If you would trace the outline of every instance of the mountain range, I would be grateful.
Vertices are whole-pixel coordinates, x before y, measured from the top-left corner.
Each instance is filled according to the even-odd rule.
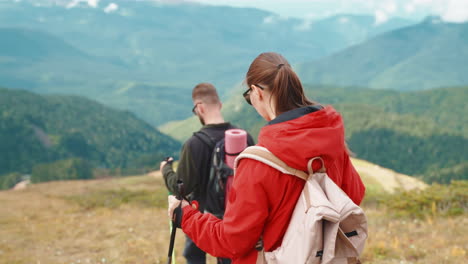
[[[18,88],[43,93],[56,93],[82,95],[116,108],[130,110],[153,125],[159,125],[169,121],[185,119],[191,114],[186,95],[198,82],[211,82],[217,86],[222,96],[227,96],[234,85],[242,81],[249,64],[260,52],[275,51],[282,53],[294,63],[310,61],[333,53],[387,31],[413,24],[415,22],[402,19],[392,19],[386,23],[375,25],[373,16],[340,15],[317,21],[281,17],[273,13],[257,9],[202,5],[193,3],[170,4],[145,1],[126,1],[118,3],[119,7],[113,12],[104,12],[103,8],[113,1],[102,0],[97,8],[90,7],[87,3],[80,3],[69,9],[64,1],[1,1],[0,8],[1,39],[5,41],[0,52],[0,85],[11,88]],[[175,95],[164,102],[157,97],[160,93]],[[172,106],[164,115],[159,114],[167,109],[166,102]]]
[[[409,91],[413,91],[439,87],[468,85],[468,63],[468,23],[457,24],[453,23],[445,23],[436,17],[430,17],[421,23],[387,32],[365,42],[351,47],[327,57],[314,61],[297,65],[298,71],[304,82],[312,84],[367,87],[379,89],[391,89]]]

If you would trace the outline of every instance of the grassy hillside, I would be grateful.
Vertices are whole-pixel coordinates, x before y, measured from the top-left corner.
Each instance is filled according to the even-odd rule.
[[[298,70],[304,82],[314,84],[321,84],[347,86],[355,85],[380,89],[392,89],[409,91],[420,90],[445,86],[459,86],[468,84],[468,78],[466,74],[468,67],[465,62],[468,57],[468,23],[460,24],[445,23],[436,18],[428,18],[422,23],[388,32],[367,41],[334,54],[328,57],[299,65]]]
[[[425,91],[409,92],[401,92],[390,90],[378,90],[355,87],[318,86],[306,85],[305,88],[308,97],[316,101],[326,104],[338,105],[345,104],[353,104],[358,106],[358,108],[365,107],[361,111],[365,112],[366,107],[377,108],[378,113],[392,113],[398,115],[415,116],[427,119],[428,125],[435,129],[460,135],[468,135],[468,117],[465,113],[468,111],[468,107],[465,103],[468,90],[468,86],[461,87],[439,88]],[[243,91],[239,86],[223,105],[223,114],[227,119],[237,123],[241,123],[256,135],[261,125],[265,123],[252,107],[246,104],[241,95]],[[184,140],[192,133],[178,129],[170,128],[179,124],[181,126],[186,122],[190,123],[189,127],[196,129],[198,121],[196,118],[191,118],[190,121],[172,122],[161,127],[161,129],[171,135],[175,138]],[[413,130],[410,125],[406,129]],[[420,133],[427,133],[422,130]],[[373,110],[369,108],[368,112]]]
[[[117,91],[109,94],[100,95],[98,100],[103,103],[119,109],[127,109],[134,113],[141,119],[154,126],[162,124],[174,120],[184,120],[192,114],[191,110],[192,106],[191,92],[185,91],[179,87],[168,85],[161,85],[138,83],[129,82],[126,84],[122,83],[123,86]]]
[[[51,162],[63,159],[76,158],[87,160],[95,167],[110,168],[126,168],[143,167],[156,162],[168,155],[176,155],[181,145],[171,138],[161,133],[129,112],[113,110],[88,99],[74,96],[43,96],[24,91],[4,89],[0,89],[0,145],[2,150],[0,154],[0,175],[11,172],[30,173],[34,165],[46,162]]]
[[[468,175],[465,170],[461,169],[468,159],[464,146],[468,143],[468,122],[466,113],[468,109],[465,103],[468,87],[444,88],[415,92],[403,92],[354,88],[342,88],[327,86],[309,86],[305,88],[309,97],[324,104],[331,104],[342,113],[345,123],[347,140],[352,150],[356,153],[358,157],[404,173],[421,177],[428,182],[434,181],[447,183],[452,179],[468,179]],[[251,106],[247,105],[242,97],[240,90],[224,104],[223,112],[226,119],[246,129],[256,137],[262,126],[266,124]],[[170,123],[159,128],[165,132],[182,141],[188,138],[197,127],[198,122],[195,117],[185,121]],[[443,168],[449,171],[445,178],[433,175]]]
[[[344,87],[308,85],[305,88],[309,98],[312,98],[317,101],[335,105],[336,104],[356,104],[377,107],[385,112],[398,114],[413,115],[430,119],[438,126],[442,129],[447,129],[467,135],[468,133],[468,118],[465,113],[468,111],[468,107],[465,103],[466,97],[468,93],[468,86],[431,89],[426,91],[406,92],[401,92],[390,90],[377,90],[354,87]]]
[[[165,263],[170,236],[166,208],[167,194],[162,177],[158,172],[152,176],[144,176],[96,180],[55,182],[29,185],[26,189],[15,191],[0,191],[0,220],[2,227],[0,231],[0,263],[107,263]],[[374,169],[375,165],[357,160],[357,167],[367,187],[368,193],[363,205],[368,217],[370,236],[363,255],[364,263],[385,264],[407,262],[419,264],[452,263],[462,263],[467,256],[467,238],[458,234],[466,232],[467,223],[466,210],[446,215],[443,211],[439,211],[439,203],[447,208],[460,208],[448,195],[440,201],[438,197],[422,199],[429,202],[429,206],[424,204],[423,216],[416,216],[412,210],[396,209],[393,204],[387,204],[382,201],[409,202],[414,201],[413,197],[409,200],[402,199],[401,193],[387,194],[383,185],[378,182],[379,175],[374,171],[370,174],[363,173],[362,168]],[[458,199],[466,204],[467,197],[459,191],[464,185],[447,187],[436,186],[427,188],[423,191],[410,191],[422,197],[427,194],[433,195],[433,188],[440,188],[458,195]],[[176,255],[177,263],[184,263],[182,255],[184,236],[179,230],[176,241]],[[408,186],[404,176],[400,186]],[[212,257],[208,263],[216,263]],[[394,212],[408,213],[410,214],[398,214]],[[436,206],[431,209],[432,202]]]

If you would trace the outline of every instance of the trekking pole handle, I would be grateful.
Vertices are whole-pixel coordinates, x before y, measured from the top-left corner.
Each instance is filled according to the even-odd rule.
[[[168,162],[166,163],[170,165],[173,163],[174,159],[175,158],[168,156],[170,157],[165,157],[163,161],[164,161]]]
[[[170,241],[168,256],[168,260],[167,264],[171,264],[172,260],[172,256],[174,247],[175,240],[177,227],[176,226],[176,212],[174,212],[173,215],[172,223],[172,227]],[[177,193],[176,198],[181,201],[178,207],[180,209],[182,204],[182,200],[183,200],[185,196],[185,192],[184,185],[182,180],[178,180],[177,183]]]

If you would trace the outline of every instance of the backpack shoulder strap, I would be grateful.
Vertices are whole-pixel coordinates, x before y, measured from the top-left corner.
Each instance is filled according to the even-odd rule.
[[[205,132],[201,130],[200,131],[194,132],[193,135],[199,139],[206,145],[211,149],[214,149],[216,142]]]
[[[308,174],[300,170],[295,169],[289,166],[284,162],[273,154],[267,149],[263,147],[257,146],[252,146],[246,148],[235,160],[234,168],[237,168],[238,163],[241,159],[246,158],[253,159],[268,165],[278,170],[283,173],[295,176],[300,178],[304,180],[307,180],[309,176]]]

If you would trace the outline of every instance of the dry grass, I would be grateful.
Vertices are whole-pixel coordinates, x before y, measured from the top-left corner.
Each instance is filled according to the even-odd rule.
[[[0,263],[17,264],[94,263],[166,263],[169,235],[168,220],[165,207],[167,193],[162,178],[151,176],[136,176],[132,177],[82,181],[54,182],[28,186],[25,190],[0,192]],[[419,220],[390,218],[385,211],[367,207],[370,236],[364,254],[365,263],[467,263],[468,223],[466,215],[449,218],[430,218]],[[184,237],[179,230],[176,243],[177,263],[185,263],[181,253]]]
[[[145,190],[161,193],[165,200],[167,192],[161,179],[145,176],[91,181],[59,182],[34,185],[25,190],[0,192],[0,202],[3,206],[0,210],[0,263],[166,263],[169,234],[169,227],[165,209],[130,203],[114,208],[99,207],[87,209],[66,198],[70,196],[84,195],[107,190],[117,190],[124,188],[131,190]],[[179,254],[183,243],[183,235],[179,232],[176,243]],[[182,257],[177,257],[178,263],[182,263]]]
[[[383,210],[368,209],[367,207],[366,212],[369,222],[369,238],[363,256],[364,263],[377,263],[381,264],[424,263],[432,264],[451,263],[467,263],[468,236],[464,235],[468,232],[468,220],[467,215],[447,218],[437,217],[436,218],[430,217],[425,219],[395,218],[389,218],[388,213]]]

